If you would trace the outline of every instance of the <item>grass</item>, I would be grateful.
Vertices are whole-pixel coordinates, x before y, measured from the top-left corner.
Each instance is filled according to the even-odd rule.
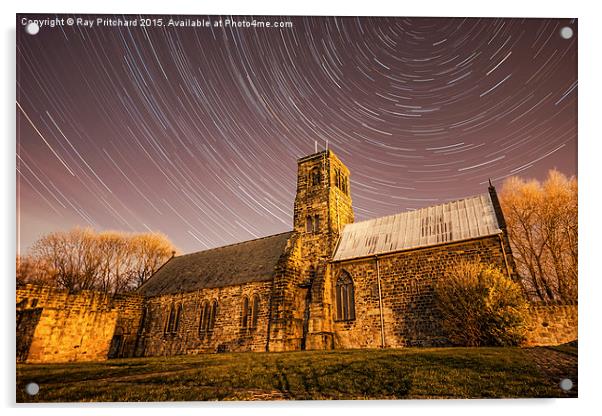
[[[561,397],[576,396],[576,391],[565,393],[558,388],[559,378],[535,362],[556,362],[554,354],[560,354],[568,359],[570,369],[576,377],[577,346],[564,346],[560,349],[542,348],[415,348],[376,350],[348,350],[269,353],[234,353],[110,360],[105,362],[40,365],[24,364],[17,365],[17,402],[114,401],[169,401],[283,399],[307,400],[312,399],[388,399]],[[28,396],[23,389],[29,381],[40,384],[40,392],[35,396]]]

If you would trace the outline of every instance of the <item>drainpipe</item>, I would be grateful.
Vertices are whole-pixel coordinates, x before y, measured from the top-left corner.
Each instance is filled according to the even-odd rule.
[[[381,326],[381,348],[385,348],[385,344],[384,323],[383,307],[382,296],[381,283],[380,274],[379,261],[378,256],[375,256],[377,275],[378,290],[379,300],[380,320]]]

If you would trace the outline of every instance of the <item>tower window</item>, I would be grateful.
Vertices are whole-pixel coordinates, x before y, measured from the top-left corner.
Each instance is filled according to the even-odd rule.
[[[319,215],[313,215],[315,216],[308,215],[306,218],[306,224],[305,231],[308,233],[315,233],[319,232],[320,223],[320,219]]]
[[[321,175],[319,167],[315,166],[311,171],[311,184],[312,186],[316,186],[320,185],[321,181]]]
[[[306,221],[306,232],[313,232],[314,228],[313,222],[313,218],[311,216],[307,216]]]
[[[336,284],[335,297],[336,295],[336,319],[343,321],[355,320],[354,293],[354,289],[353,280],[347,271],[343,271]]]

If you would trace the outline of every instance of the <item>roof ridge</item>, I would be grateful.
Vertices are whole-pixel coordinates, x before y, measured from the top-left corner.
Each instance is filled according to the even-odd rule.
[[[283,232],[271,235],[260,237],[253,239],[229,244],[222,246],[215,247],[203,250],[193,252],[180,255],[173,258],[181,258],[187,256],[198,254],[234,246],[248,243],[278,236],[289,233],[293,233],[295,231],[291,230],[289,231]]]

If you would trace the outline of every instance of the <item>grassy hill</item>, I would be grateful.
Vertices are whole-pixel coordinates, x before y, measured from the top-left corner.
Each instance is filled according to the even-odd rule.
[[[156,401],[318,399],[380,399],[577,397],[577,346],[573,345],[555,348],[415,348],[376,350],[350,350],[271,353],[234,353],[110,360],[105,362],[41,365],[17,365],[17,402],[103,401]],[[24,387],[29,382],[37,382],[41,388],[37,396],[27,396]],[[567,394],[558,387],[562,378],[571,378],[575,386]]]

